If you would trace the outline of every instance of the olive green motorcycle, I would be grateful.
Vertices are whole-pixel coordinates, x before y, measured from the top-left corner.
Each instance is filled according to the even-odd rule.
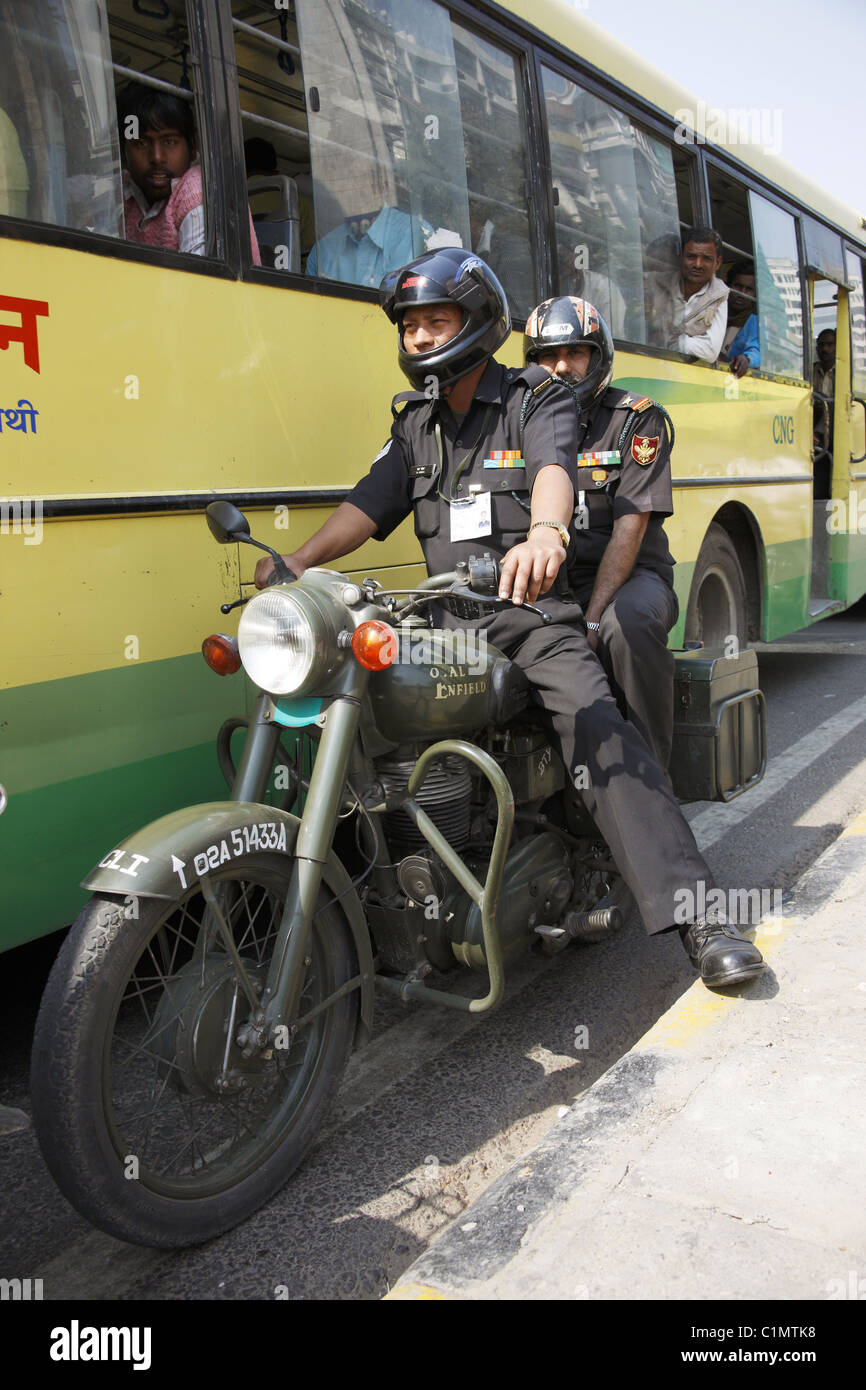
[[[275,585],[245,601],[237,639],[211,638],[203,645],[215,670],[242,666],[260,692],[250,719],[228,721],[217,743],[231,799],[187,807],[144,827],[108,852],[83,883],[93,894],[65,941],[46,988],[35,1032],[32,1079],[35,1128],[48,1166],[63,1194],[95,1225],[130,1242],[165,1248],[201,1243],[240,1222],[278,1191],[309,1150],[332,1102],[353,1047],[370,1039],[376,988],[413,1000],[483,1014],[502,1000],[506,962],[529,947],[556,953],[574,940],[597,940],[620,925],[627,892],[546,735],[531,712],[526,678],[476,627],[433,628],[433,605],[467,619],[498,606],[496,564],[483,555],[456,572],[427,579],[415,590],[385,591],[374,578],[358,583],[335,571],[311,568],[297,581],[275,556]],[[241,512],[221,501],[208,508],[208,523],[218,541],[256,544]],[[461,962],[486,977],[480,993],[468,998],[441,979]],[[231,738],[245,724],[242,755],[234,766]]]

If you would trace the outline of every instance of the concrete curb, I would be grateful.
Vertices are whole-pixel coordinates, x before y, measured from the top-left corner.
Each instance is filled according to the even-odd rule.
[[[484,1298],[484,1287],[518,1255],[542,1221],[581,1189],[597,1191],[623,1157],[623,1137],[636,1143],[670,1112],[671,1095],[707,1066],[707,1035],[742,1005],[742,998],[762,999],[772,987],[771,971],[731,993],[709,992],[699,980],[553,1126],[543,1141],[511,1166],[406,1270],[385,1299],[413,1301]],[[763,917],[754,938],[770,966],[794,928],[818,914],[866,860],[866,811],[862,812],[799,880],[788,902],[786,915]],[[736,1046],[739,1034],[732,1033],[731,1046]]]

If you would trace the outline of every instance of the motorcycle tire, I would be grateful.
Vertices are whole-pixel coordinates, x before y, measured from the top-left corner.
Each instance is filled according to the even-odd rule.
[[[63,1194],[94,1226],[131,1243],[171,1249],[201,1243],[235,1226],[272,1197],[302,1161],[328,1111],[352,1049],[359,1008],[357,988],[307,1017],[359,973],[350,930],[327,888],[320,892],[295,1032],[286,1027],[270,1054],[246,1059],[234,1040],[250,1006],[197,884],[171,901],[149,899],[125,900],[114,895],[96,894],[73,925],[47,982],[35,1030],[31,1086],[35,1129],[49,1170]],[[286,858],[263,854],[241,860],[210,876],[246,970],[259,993],[264,985],[291,876]]]

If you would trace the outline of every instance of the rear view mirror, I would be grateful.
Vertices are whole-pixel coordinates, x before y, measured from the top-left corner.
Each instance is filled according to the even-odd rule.
[[[241,511],[228,500],[218,500],[209,504],[206,509],[206,519],[210,530],[215,539],[223,545],[249,536],[250,530],[249,523]]]

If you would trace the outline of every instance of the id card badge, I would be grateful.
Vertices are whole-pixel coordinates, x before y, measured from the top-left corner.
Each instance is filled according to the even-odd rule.
[[[471,499],[464,502],[452,503],[450,507],[450,536],[451,542],[468,540],[490,535],[492,531],[491,492],[476,493]]]

